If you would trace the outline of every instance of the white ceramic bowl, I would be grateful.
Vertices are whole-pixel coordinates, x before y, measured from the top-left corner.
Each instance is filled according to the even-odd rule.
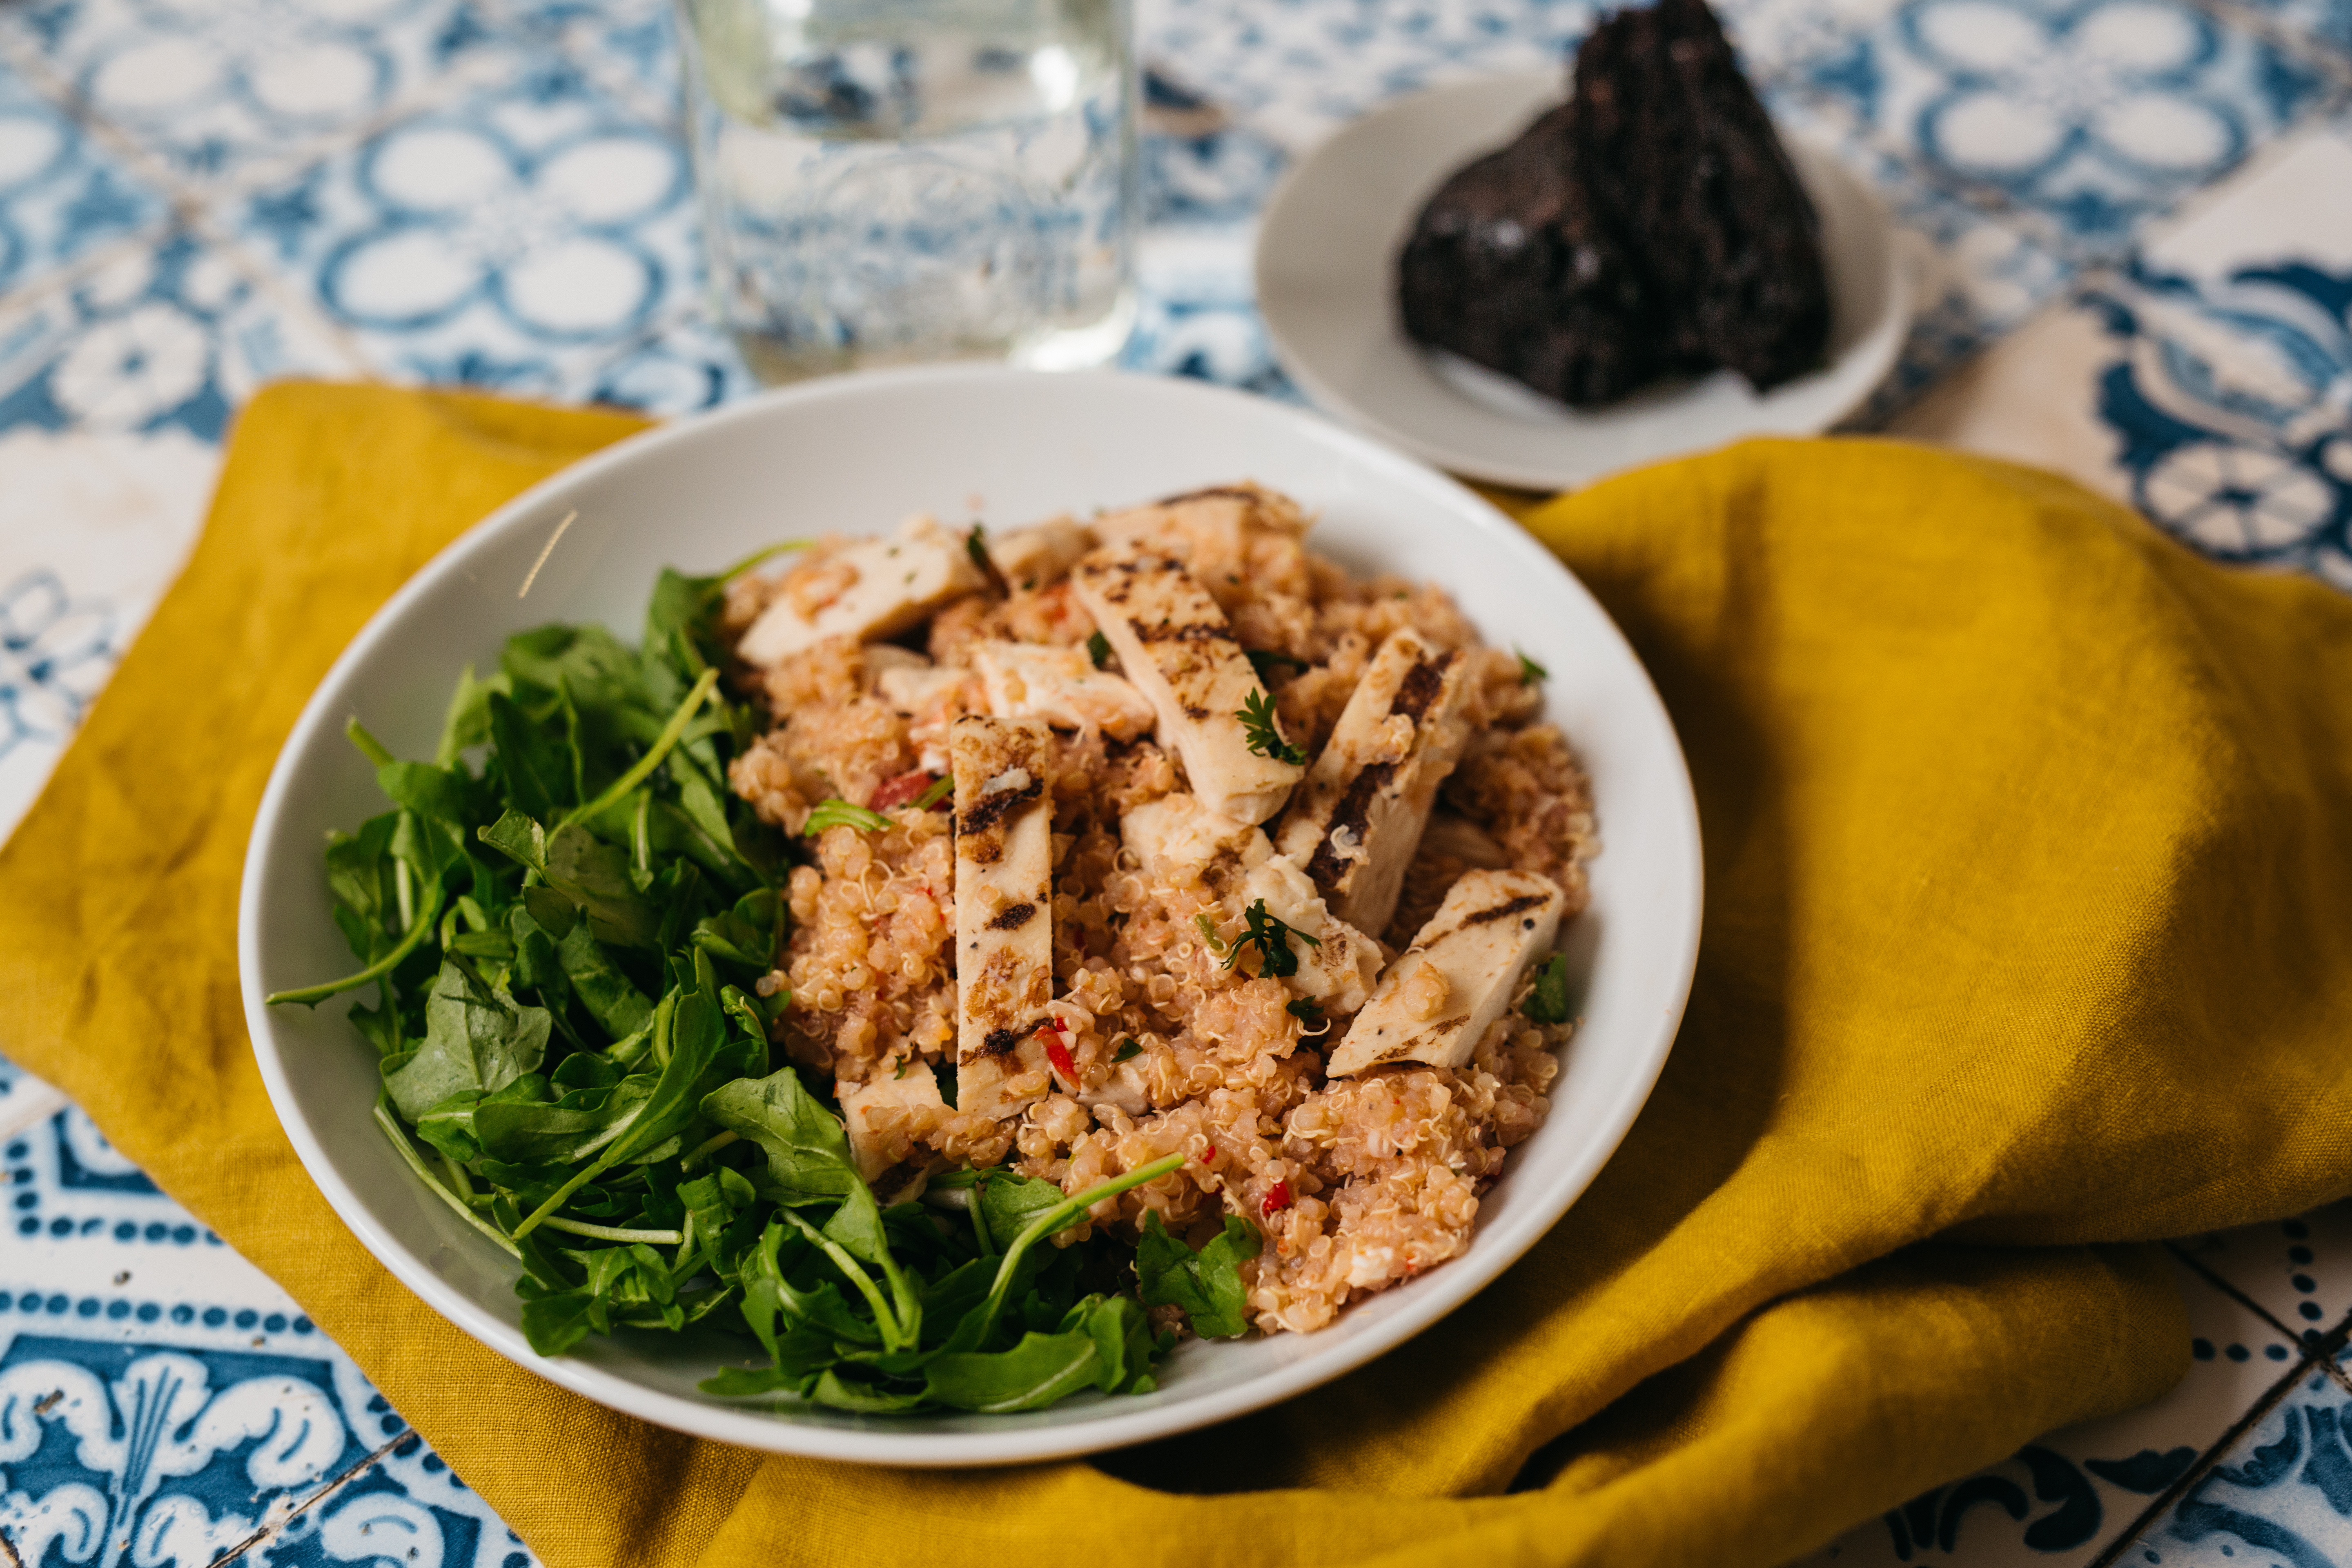
[[[646,433],[586,459],[502,508],[431,562],[379,612],[333,667],[286,742],[257,816],[246,864],[240,913],[241,987],[257,1058],[288,1135],[329,1201],[379,1260],[435,1310],[501,1354],[585,1396],[661,1425],[748,1447],[898,1465],[973,1465],[1040,1459],[1135,1443],[1235,1415],[1327,1381],[1426,1329],[1501,1272],[1560,1216],[1614,1150],[1662,1069],[1693,973],[1702,874],[1694,800],[1676,737],[1642,667],[1594,599],[1528,535],[1454,482],[1313,416],[1239,394],[1172,380],[949,366],[815,381]],[[1549,1121],[1511,1157],[1465,1255],[1348,1313],[1321,1333],[1181,1346],[1150,1395],[1108,1398],[1091,1392],[1033,1415],[887,1419],[814,1410],[781,1415],[705,1397],[694,1384],[741,1345],[649,1335],[592,1341],[562,1358],[536,1356],[520,1331],[515,1264],[421,1188],[370,1119],[378,1078],[373,1052],[346,1024],[347,998],[317,1008],[265,1006],[265,994],[349,970],[351,958],[330,918],[320,854],[326,832],[384,809],[369,766],[341,734],[353,714],[400,754],[428,755],[460,668],[491,668],[508,634],[551,620],[601,620],[632,641],[658,568],[713,569],[765,542],[826,531],[881,531],[914,510],[1005,526],[1244,477],[1278,486],[1320,514],[1313,542],[1359,569],[1384,568],[1444,584],[1490,641],[1519,647],[1549,668],[1549,705],[1590,764],[1606,850],[1592,867],[1592,906],[1574,928],[1570,950],[1584,975],[1584,1025],[1567,1049]]]
[[[1870,192],[1831,156],[1790,137],[1785,142],[1821,216],[1822,247],[1833,299],[1833,320],[1824,366],[1759,395],[1732,372],[1657,384],[1602,408],[1571,409],[1466,360],[1429,351],[1404,337],[1393,300],[1395,259],[1429,195],[1463,163],[1504,145],[1563,96],[1559,74],[1539,73],[1465,82],[1400,100],[1347,126],[1292,170],[1268,204],[1260,225],[1255,260],[1258,303],[1284,369],[1318,404],[1375,435],[1453,471],[1497,483],[1543,490],[1582,485],[1613,471],[1756,435],[1805,435],[1825,430],[1859,406],[1892,367],[1909,321],[1909,293],[1885,213]]]

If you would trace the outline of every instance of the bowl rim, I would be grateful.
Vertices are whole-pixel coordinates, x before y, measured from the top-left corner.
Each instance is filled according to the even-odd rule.
[[[1253,294],[1260,305],[1268,343],[1283,372],[1326,414],[1430,464],[1497,485],[1538,491],[1588,486],[1628,468],[1623,463],[1528,463],[1427,437],[1368,408],[1322,373],[1323,356],[1302,352],[1285,326],[1284,290],[1267,286],[1288,212],[1301,192],[1328,178],[1328,157],[1346,142],[1391,117],[1429,111],[1440,100],[1528,96],[1529,110],[1566,100],[1566,82],[1559,70],[1507,72],[1440,84],[1389,100],[1336,130],[1283,173],[1260,210],[1251,262]],[[1885,204],[1873,188],[1843,165],[1826,139],[1810,132],[1776,126],[1801,179],[1827,181],[1870,223],[1884,258],[1878,282],[1884,299],[1880,310],[1831,371],[1855,364],[1869,370],[1848,397],[1816,419],[1806,433],[1820,433],[1849,416],[1883,385],[1901,354],[1914,310],[1913,280]],[[1638,458],[1635,467],[1756,435],[1801,433],[1761,426],[1711,434],[1692,448]],[[1376,324],[1377,331],[1402,336],[1391,309]],[[1404,237],[1401,229],[1385,242],[1391,258]],[[1487,149],[1465,146],[1458,153],[1464,159]],[[1476,401],[1454,390],[1466,405]]]
[[[1531,536],[1465,485],[1313,413],[1210,384],[1121,371],[1040,372],[965,363],[903,367],[829,376],[773,389],[629,436],[547,477],[466,529],[420,568],[373,613],[320,679],[280,747],[253,822],[240,876],[237,943],[240,994],[253,1054],[282,1130],[328,1204],[380,1264],[442,1318],[517,1365],[594,1403],[674,1430],[748,1448],[845,1461],[910,1467],[990,1466],[1068,1458],[1172,1435],[1241,1415],[1302,1393],[1385,1354],[1470,1300],[1523,1256],[1587,1189],[1622,1141],[1662,1073],[1689,994],[1699,941],[1704,877],[1696,802],[1682,746],[1646,669],[1591,593]],[[1426,1278],[1427,1291],[1363,1331],[1262,1375],[1191,1399],[1129,1412],[1113,1400],[1079,1408],[1068,1421],[991,1430],[940,1433],[814,1425],[751,1405],[726,1406],[665,1392],[590,1362],[534,1353],[517,1326],[495,1317],[375,1220],[301,1112],[261,990],[260,911],[274,875],[278,817],[288,809],[299,761],[333,733],[339,709],[328,701],[415,606],[463,574],[473,554],[648,452],[720,426],[775,420],[800,405],[942,384],[1002,383],[1007,378],[1095,382],[1108,396],[1140,395],[1238,404],[1451,509],[1587,603],[1640,678],[1663,727],[1675,765],[1662,784],[1689,860],[1686,922],[1674,933],[1673,994],[1642,1042],[1638,1063],[1554,1187],[1474,1237],[1474,1247]]]

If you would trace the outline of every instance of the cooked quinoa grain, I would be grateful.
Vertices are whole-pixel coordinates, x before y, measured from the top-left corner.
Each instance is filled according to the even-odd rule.
[[[832,637],[738,679],[765,700],[773,725],[734,762],[731,784],[769,822],[795,836],[828,797],[879,809],[887,827],[830,826],[808,839],[788,885],[792,934],[761,994],[791,996],[776,1035],[795,1061],[832,1075],[844,1092],[885,1080],[915,1091],[877,1097],[854,1132],[886,1198],[955,1165],[1005,1165],[1073,1193],[1171,1152],[1187,1156],[1181,1170],[1102,1202],[1064,1245],[1105,1226],[1131,1240],[1147,1209],[1197,1246],[1233,1214],[1255,1222],[1267,1243],[1243,1271],[1255,1323],[1266,1332],[1319,1329],[1353,1300],[1444,1262],[1468,1245],[1483,1193],[1542,1121],[1570,1026],[1532,1023],[1516,1007],[1528,971],[1481,977],[1513,1001],[1455,1068],[1403,1058],[1350,1077],[1326,1077],[1327,1058],[1375,985],[1396,984],[1403,1017],[1437,1023],[1469,1005],[1432,966],[1387,974],[1463,877],[1531,872],[1559,886],[1570,920],[1586,903],[1585,863],[1599,848],[1587,778],[1510,651],[1485,646],[1443,589],[1385,577],[1356,578],[1307,547],[1308,519],[1287,498],[1240,484],[991,543],[1022,570],[1004,590],[966,592],[886,642]],[[1359,933],[1331,917],[1302,856],[1276,854],[1283,815],[1254,826],[1206,812],[1179,754],[1117,721],[1141,701],[1066,574],[1077,550],[1097,563],[1142,563],[1141,584],[1171,560],[1208,592],[1225,622],[1184,627],[1204,648],[1250,652],[1284,739],[1315,762],[1385,639],[1402,629],[1469,664],[1444,713],[1416,708],[1411,681],[1379,724],[1350,719],[1339,745],[1373,734],[1363,755],[1342,757],[1353,792],[1332,814],[1326,868],[1364,852],[1351,832],[1396,778],[1443,779],[1401,808],[1428,824],[1402,843],[1402,893],[1386,931]],[[1044,774],[989,782],[1050,820],[1050,886],[1015,898],[958,861],[956,807],[914,801],[948,773],[948,731],[960,717],[987,714],[1049,722]],[[1051,1009],[959,1062],[958,877],[993,930],[1051,921]],[[821,542],[782,573],[732,584],[724,614],[736,633],[781,604],[811,617],[857,586],[838,540]],[[956,1108],[954,1087],[985,1067],[1002,1119]],[[1019,663],[990,662],[992,644],[1094,651]],[[1154,647],[1150,605],[1127,605],[1139,647]],[[1195,728],[1225,716],[1188,710]]]

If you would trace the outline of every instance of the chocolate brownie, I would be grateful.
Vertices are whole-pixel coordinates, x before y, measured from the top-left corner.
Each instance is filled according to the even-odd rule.
[[[1654,7],[1619,12],[1598,26],[1578,51],[1570,102],[1549,113],[1509,146],[1458,170],[1427,204],[1399,262],[1399,302],[1408,335],[1514,376],[1542,393],[1577,405],[1612,401],[1662,375],[1728,365],[1763,391],[1819,362],[1831,320],[1815,214],[1773,129],[1704,0],[1659,0]]]

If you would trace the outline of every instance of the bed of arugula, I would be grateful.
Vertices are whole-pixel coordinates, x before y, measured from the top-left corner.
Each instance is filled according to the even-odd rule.
[[[1179,1307],[1199,1334],[1229,1338],[1247,1329],[1239,1267],[1261,1244],[1255,1226],[1236,1217],[1196,1252],[1150,1218],[1134,1249],[1106,1237],[1053,1246],[1096,1202],[1176,1169],[1174,1155],[1076,1194],[1003,1171],[959,1171],[929,1182],[919,1200],[885,1207],[859,1175],[824,1082],[804,1079],[771,1045],[771,1026],[790,998],[757,993],[788,935],[782,885],[800,850],[730,794],[726,762],[758,731],[758,717],[724,690],[714,625],[727,579],[662,574],[636,650],[597,626],[549,626],[510,638],[492,677],[462,676],[431,762],[400,760],[352,722],[393,809],[330,841],[325,864],[336,917],[362,967],[344,979],[271,997],[304,1005],[373,987],[350,1019],[382,1058],[376,1120],[420,1182],[521,1265],[522,1328],[541,1354],[562,1354],[591,1333],[733,1330],[743,1352],[716,1338],[709,1392],[867,1412],[1035,1409],[1083,1390],[1147,1392],[1174,1335],[1150,1329],[1146,1306]],[[878,826],[875,815],[832,802],[819,822]]]

